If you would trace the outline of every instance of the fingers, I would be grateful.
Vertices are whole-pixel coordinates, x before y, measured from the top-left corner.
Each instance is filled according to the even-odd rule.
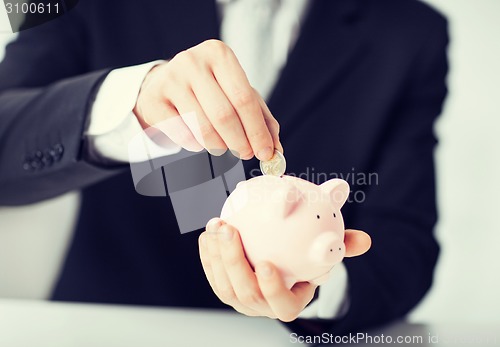
[[[199,103],[197,97],[191,89],[182,91],[181,90],[171,93],[171,101],[176,107],[182,119],[198,142],[211,153],[217,155],[223,154],[227,148],[226,144],[214,127],[211,121],[207,117],[203,108]]]
[[[273,139],[265,121],[262,108],[259,102],[259,96],[251,86],[234,53],[228,47],[224,47],[224,52],[220,54],[212,66],[212,70],[215,78],[236,112],[245,131],[246,136],[252,148],[253,152],[259,160],[269,160],[273,156],[274,150]]]
[[[250,85],[246,76],[236,57],[229,47],[217,40],[209,40],[176,55],[173,59],[154,68],[147,75],[141,87],[134,111],[142,126],[160,123],[166,119],[181,115],[173,124],[172,128],[162,128],[163,132],[179,145],[189,150],[198,150],[201,145],[211,153],[218,155],[223,154],[227,148],[238,154],[241,159],[249,159],[255,155],[259,160],[270,160],[276,149],[283,151],[279,138],[279,126],[262,99]]]
[[[267,126],[271,134],[273,140],[274,148],[284,154],[284,150],[279,138],[279,134],[280,128],[278,121],[275,119],[264,100],[259,96],[259,103],[261,107],[264,117]]]
[[[168,138],[181,147],[189,151],[197,152],[202,151],[204,147],[199,143],[188,126],[184,121],[183,118],[177,115],[173,115],[166,120],[157,123],[153,126],[158,129],[168,137]]]
[[[371,246],[371,240],[370,236],[366,233],[359,230],[347,229],[345,232],[344,242],[346,247],[345,257],[352,257],[361,255],[368,251]]]
[[[220,227],[219,241],[221,256],[228,276],[238,299],[242,304],[254,310],[260,310],[264,309],[270,312],[260,290],[255,274],[245,256],[239,235],[236,229],[226,223]]]
[[[278,318],[285,322],[289,322],[297,318],[300,313],[308,303],[312,300],[316,286],[309,283],[298,283],[290,290],[287,289],[277,269],[271,263],[261,263],[256,266],[256,273],[261,292],[269,305]]]
[[[199,248],[200,258],[204,272],[211,287],[212,287],[216,293],[217,289],[215,279],[212,269],[210,259],[210,255],[207,246],[207,239],[208,237],[205,232],[200,235],[199,240]]]
[[[303,309],[312,299],[317,286],[309,283],[298,283],[290,290],[286,287],[278,270],[270,263],[258,264],[255,274],[246,258],[238,231],[233,227],[219,219],[213,219],[207,225],[207,230],[200,235],[199,241],[201,262],[207,278],[212,288],[221,301],[231,306],[237,311],[250,316],[266,316],[272,318],[277,318],[283,321],[293,321]]]
[[[200,238],[200,256],[202,260],[202,264],[208,280],[214,291],[221,301],[231,306],[239,312],[251,316],[255,316],[266,315],[272,317],[272,313],[270,309],[266,308],[266,304],[259,290],[255,276],[244,256],[237,232],[228,239],[229,229],[225,225],[221,228],[223,222],[220,220],[212,220],[207,226],[207,230]],[[233,249],[223,253],[219,243],[219,239],[225,243],[224,247]]]
[[[147,132],[153,127],[160,130],[163,133],[172,141],[186,150],[198,152],[202,150],[203,148],[193,135],[190,129],[179,115],[177,109],[170,103],[161,102],[155,99],[152,99],[144,105],[142,110],[140,111],[147,116],[138,119],[140,122],[143,129]],[[139,112],[138,110],[134,110],[134,113]]]
[[[253,151],[246,137],[245,131],[235,110],[215,80],[212,75],[203,77],[194,81],[193,90],[196,95],[201,107],[205,112],[208,119],[227,146],[229,148],[242,159],[249,159],[253,157]]]

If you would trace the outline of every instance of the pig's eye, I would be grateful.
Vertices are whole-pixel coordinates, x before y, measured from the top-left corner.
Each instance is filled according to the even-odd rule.
[[[321,216],[317,215],[317,219],[320,219],[320,217]]]
[[[333,212],[333,217],[336,218],[336,214],[334,213]]]

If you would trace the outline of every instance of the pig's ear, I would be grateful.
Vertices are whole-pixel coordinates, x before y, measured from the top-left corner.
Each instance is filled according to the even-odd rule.
[[[273,198],[276,199],[277,205],[278,203],[280,213],[283,218],[286,218],[296,211],[299,207],[304,201],[304,197],[302,193],[293,185],[288,185],[285,189],[281,190],[277,190]]]
[[[331,201],[335,206],[342,207],[347,199],[350,191],[349,184],[345,181],[341,179],[332,179],[327,181],[320,186],[323,191],[330,196]]]

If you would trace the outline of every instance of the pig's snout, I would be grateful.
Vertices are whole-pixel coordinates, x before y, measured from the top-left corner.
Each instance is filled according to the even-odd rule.
[[[331,231],[324,231],[314,239],[311,247],[310,254],[311,259],[318,265],[323,266],[332,266],[340,262],[344,258],[345,252],[345,247],[343,239],[339,233]]]

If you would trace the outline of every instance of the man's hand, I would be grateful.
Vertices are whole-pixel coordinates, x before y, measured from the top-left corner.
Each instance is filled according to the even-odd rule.
[[[238,231],[234,228],[220,219],[213,219],[207,225],[206,231],[201,234],[199,240],[200,257],[206,276],[212,288],[221,301],[231,306],[237,311],[249,316],[265,316],[287,322],[294,320],[312,299],[317,286],[307,282],[297,283],[291,290],[287,289],[277,269],[270,263],[256,264],[255,273],[246,259]],[[353,230],[346,230],[346,256],[360,255],[369,249],[371,242],[369,236],[364,232]]]
[[[279,137],[279,125],[260,96],[251,86],[234,53],[222,41],[208,40],[176,55],[173,59],[157,66],[150,71],[143,82],[134,111],[144,129],[159,123],[166,125],[159,128],[174,142],[187,150],[199,151],[204,148],[213,154],[219,155],[229,148],[243,159],[251,159],[254,155],[261,160],[269,160],[273,155],[275,148],[283,152]]]

